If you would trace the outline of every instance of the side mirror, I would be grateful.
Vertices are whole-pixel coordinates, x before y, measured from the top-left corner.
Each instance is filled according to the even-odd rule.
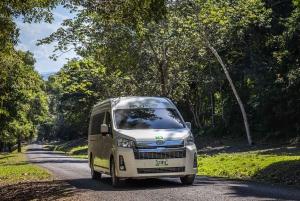
[[[102,124],[101,127],[101,133],[104,134],[108,133],[108,125],[106,124]]]
[[[189,122],[185,122],[188,128],[191,130],[191,123]]]

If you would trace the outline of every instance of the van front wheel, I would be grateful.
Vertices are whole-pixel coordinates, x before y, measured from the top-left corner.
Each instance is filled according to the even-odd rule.
[[[92,157],[90,163],[91,172],[91,176],[93,180],[96,180],[101,179],[101,173],[98,172],[94,170],[94,161]]]
[[[115,164],[113,158],[111,161],[111,170],[110,168],[111,174],[112,186],[117,188],[119,187],[123,187],[125,184],[125,180],[120,180],[116,175],[116,173],[115,168],[116,170]]]
[[[195,175],[187,175],[183,177],[180,177],[180,179],[182,183],[183,184],[188,185],[192,185],[194,183]]]

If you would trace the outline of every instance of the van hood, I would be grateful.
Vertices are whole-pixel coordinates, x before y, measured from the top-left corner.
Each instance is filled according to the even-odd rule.
[[[173,140],[179,140],[183,139],[187,137],[191,134],[190,130],[188,128],[185,128],[181,129],[141,129],[129,130],[117,129],[116,131],[118,136],[132,140],[139,141],[151,141],[162,140],[166,141]]]

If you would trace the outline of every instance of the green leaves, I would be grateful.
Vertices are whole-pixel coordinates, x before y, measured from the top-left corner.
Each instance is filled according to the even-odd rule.
[[[42,91],[44,82],[39,74],[34,69],[33,64],[36,62],[33,58],[33,53],[19,51],[14,55],[18,63],[12,63],[12,66],[8,66],[8,62],[2,69],[0,79],[4,81],[0,88],[0,98],[1,102],[0,106],[1,110],[0,119],[0,137],[5,134],[7,136],[0,139],[3,142],[15,142],[17,139],[20,140],[32,138],[35,133],[35,127],[46,114],[48,107],[46,94]]]
[[[272,122],[279,126],[280,121],[274,116],[286,117],[290,114],[298,115],[291,105],[299,105],[297,101],[298,94],[294,92],[299,86],[298,59],[299,9],[294,7],[291,1],[232,0],[228,1],[206,0],[161,1],[139,0],[122,0],[110,1],[103,5],[101,1],[88,1],[72,0],[64,5],[77,12],[77,17],[63,21],[62,27],[48,37],[39,41],[39,44],[58,42],[53,59],[65,52],[73,48],[82,59],[74,59],[64,66],[61,71],[51,78],[48,83],[51,100],[57,104],[53,109],[60,126],[61,136],[86,133],[89,109],[96,102],[111,97],[131,95],[167,96],[180,105],[187,119],[191,119],[200,128],[209,128],[208,132],[238,134],[244,131],[240,124],[241,117],[229,86],[225,80],[219,64],[207,47],[209,43],[220,55],[229,71],[250,116],[250,124],[257,133],[272,129]],[[297,118],[291,121],[295,132]],[[6,63],[11,63],[12,59],[7,59]],[[285,95],[292,93],[297,94],[293,96]]]
[[[48,84],[49,88],[48,89],[51,103],[50,108],[51,113],[53,116],[43,123],[40,127],[44,130],[40,134],[41,138],[48,139],[54,138],[58,132],[60,133],[60,137],[64,138],[67,136],[70,138],[81,135],[86,135],[87,133],[88,120],[91,107],[100,99],[107,95],[106,91],[113,90],[108,86],[107,82],[112,77],[106,77],[104,67],[90,58],[81,60],[73,59],[70,61],[56,74],[49,79]],[[59,125],[54,122],[60,122]]]
[[[46,22],[51,22],[53,19],[53,15],[50,11],[60,2],[55,0],[51,1],[41,0],[29,0],[25,1],[19,0],[4,0],[0,2],[0,23],[1,27],[0,32],[0,89],[0,141],[7,141],[11,142],[17,140],[15,139],[21,140],[33,135],[35,131],[34,127],[37,123],[41,116],[45,115],[45,111],[47,107],[45,99],[45,95],[42,91],[43,80],[34,70],[34,66],[35,61],[32,53],[17,51],[13,47],[18,44],[19,31],[13,21],[17,18],[22,16],[25,23],[38,22],[42,20]]]

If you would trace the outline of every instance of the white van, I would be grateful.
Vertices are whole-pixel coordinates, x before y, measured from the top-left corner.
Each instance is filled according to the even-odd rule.
[[[127,178],[140,179],[166,177],[180,177],[182,184],[193,184],[197,170],[197,153],[193,135],[190,130],[190,123],[184,122],[182,117],[173,103],[168,98],[148,97],[123,97],[106,100],[95,105],[92,110],[88,133],[88,162],[91,169],[91,175],[93,179],[100,179],[102,173],[111,175],[112,179],[112,185],[115,187],[120,187],[124,185]]]

